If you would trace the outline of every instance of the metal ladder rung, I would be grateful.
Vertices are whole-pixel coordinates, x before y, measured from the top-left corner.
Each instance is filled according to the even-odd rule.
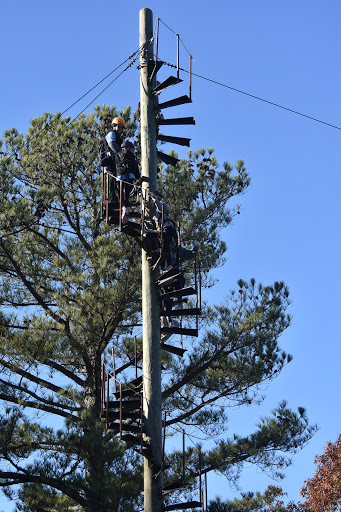
[[[156,110],[167,108],[184,104],[188,103],[192,103],[192,101],[187,95],[183,95],[185,96],[178,97],[168,101],[161,103],[157,105]]]
[[[156,283],[159,287],[163,287],[169,283],[174,279],[175,279],[183,273],[179,272],[176,274],[172,275],[161,280]]]
[[[166,89],[183,81],[182,79],[173,76],[169,76],[168,78],[161,83],[156,86],[152,92],[152,94],[157,95],[159,94]]]
[[[185,328],[179,327],[161,327],[161,333],[181,334],[186,335],[198,337],[198,330],[196,329]]]
[[[131,381],[127,382],[126,384],[127,386],[132,385],[136,387],[141,385],[143,380],[143,376],[141,375],[137,377]]]
[[[152,80],[164,63],[163,61],[157,60],[157,61],[150,59],[149,61],[148,59],[147,67],[148,79],[151,80]]]
[[[164,142],[168,142],[173,143],[184,146],[190,146],[190,143],[191,139],[187,138],[178,137],[159,134],[157,137],[157,140]]]
[[[179,309],[173,309],[168,311],[166,310],[160,311],[160,316],[163,317],[170,317],[191,316],[198,316],[202,313],[201,312],[200,308],[183,308]]]
[[[146,447],[148,446],[139,449],[135,448],[134,450],[135,452],[140,454],[147,458],[150,461],[152,461],[153,457],[153,455],[151,447],[150,446]]]
[[[131,420],[135,421],[140,419],[141,415],[138,411],[138,413],[125,410],[122,410],[122,418],[125,420]],[[120,411],[108,411],[108,421],[113,422],[111,421],[119,420],[120,418]],[[104,416],[106,413],[106,411],[104,411]]]
[[[174,481],[164,486],[161,490],[162,495],[163,494],[166,494],[175,490],[181,489],[187,486],[183,479],[180,480]]]
[[[121,430],[127,432],[139,433],[141,432],[141,428],[139,425],[129,424],[122,423],[122,424],[114,422],[109,422],[107,428],[107,430],[111,430],[115,432],[116,434],[121,432]],[[143,426],[143,431],[145,430]]]
[[[193,117],[184,117],[182,118],[176,118],[164,119],[160,118],[156,119],[156,124],[159,125],[187,125],[192,124],[190,125],[195,125],[195,121]]]
[[[108,404],[108,409],[113,409],[118,408],[122,406],[122,409],[127,410],[135,410],[140,408],[141,406],[141,400],[126,400],[122,402],[119,400],[109,400],[108,403],[104,401],[104,407],[105,409]]]
[[[155,281],[156,284],[158,284],[166,278],[173,277],[178,275],[182,272],[180,272],[178,267],[172,267],[172,268],[163,272]]]
[[[173,504],[165,506],[164,509],[165,511],[182,510],[186,509],[197,508],[202,507],[202,503],[197,501],[190,501],[192,502],[187,502],[180,504],[182,503],[177,504]]]
[[[168,165],[170,165],[175,166],[179,161],[180,160],[174,157],[159,151],[157,151],[157,157],[162,161]]]
[[[186,349],[184,349],[170,345],[166,344],[161,342],[161,349],[165,350],[165,351],[182,357],[186,351]]]
[[[127,397],[137,395],[140,393],[141,393],[141,388],[137,388],[133,389],[128,389],[122,390],[122,398],[125,397]],[[114,392],[114,394],[115,398],[119,399],[120,397],[120,391],[116,391],[118,392]]]
[[[121,437],[121,441],[122,440],[128,444],[135,445],[141,445],[141,438],[138,437],[131,434],[125,434]],[[144,448],[148,448],[150,445],[145,442],[147,441],[142,441],[142,445]]]
[[[194,295],[197,293],[195,289],[192,287],[188,287],[186,288],[181,289],[177,290],[174,290],[170,292],[165,293],[161,295],[161,300],[173,297],[181,297],[185,296]]]

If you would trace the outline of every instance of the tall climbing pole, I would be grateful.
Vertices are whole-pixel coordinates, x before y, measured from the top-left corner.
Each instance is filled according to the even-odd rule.
[[[145,434],[150,443],[152,454],[152,460],[144,459],[144,512],[160,512],[162,508],[162,497],[161,490],[163,477],[161,472],[162,452],[161,381],[160,317],[158,292],[155,282],[156,277],[151,269],[146,252],[142,250],[142,305],[143,327],[143,410]],[[152,192],[157,191],[157,159],[156,146],[157,134],[155,116],[154,99],[151,93],[155,85],[155,78],[149,81],[148,72],[148,62],[154,58],[153,51],[153,13],[149,8],[140,9],[139,28],[141,53],[140,54],[140,116],[141,138],[141,173],[143,180],[142,193],[146,194],[148,189]]]

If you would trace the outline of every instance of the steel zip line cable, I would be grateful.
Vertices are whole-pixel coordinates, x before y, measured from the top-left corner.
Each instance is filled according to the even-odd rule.
[[[338,126],[300,112],[260,97],[225,84],[193,72],[191,72],[192,75],[215,84],[234,91],[252,98],[257,100],[287,111],[314,121],[325,125],[341,131],[341,127]],[[176,68],[176,65],[164,62],[170,67]],[[189,74],[189,71],[183,68],[179,67],[180,70]]]
[[[202,79],[229,89],[257,100],[282,109],[311,120],[338,130],[341,130],[341,127],[332,124],[314,117],[300,112],[295,110],[265,99],[247,92],[238,89],[228,85],[198,74],[189,71],[183,68],[179,67],[178,69],[185,72]],[[178,37],[186,51],[190,55],[191,55],[184,43],[178,34],[167,25],[161,18],[157,18],[168,30]],[[176,65],[164,62],[164,63],[170,67],[177,68]]]

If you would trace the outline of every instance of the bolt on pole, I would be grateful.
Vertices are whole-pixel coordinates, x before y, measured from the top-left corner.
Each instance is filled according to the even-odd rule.
[[[156,275],[152,271],[145,251],[142,250],[142,307],[143,329],[143,410],[146,439],[150,442],[152,453],[152,461],[145,458],[144,467],[144,512],[161,512],[163,499],[160,491],[164,480],[160,472],[162,457],[161,364],[160,325],[158,289],[155,284]],[[140,9],[140,112],[141,146],[141,174],[145,179],[142,185],[142,194],[146,194],[149,189],[152,193],[157,190],[156,127],[154,105],[154,99],[152,95],[155,79],[150,82],[148,78],[148,60],[154,58],[153,51],[153,13],[149,8]]]

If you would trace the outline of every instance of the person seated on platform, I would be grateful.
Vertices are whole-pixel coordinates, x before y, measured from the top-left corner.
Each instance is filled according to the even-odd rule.
[[[130,212],[129,208],[131,204],[129,197],[133,190],[134,185],[140,176],[140,173],[137,161],[134,154],[135,149],[133,143],[129,140],[125,140],[122,145],[122,149],[115,154],[117,185],[120,186],[120,181],[122,181],[122,210],[121,215],[122,223],[126,224],[128,220],[128,216]]]

